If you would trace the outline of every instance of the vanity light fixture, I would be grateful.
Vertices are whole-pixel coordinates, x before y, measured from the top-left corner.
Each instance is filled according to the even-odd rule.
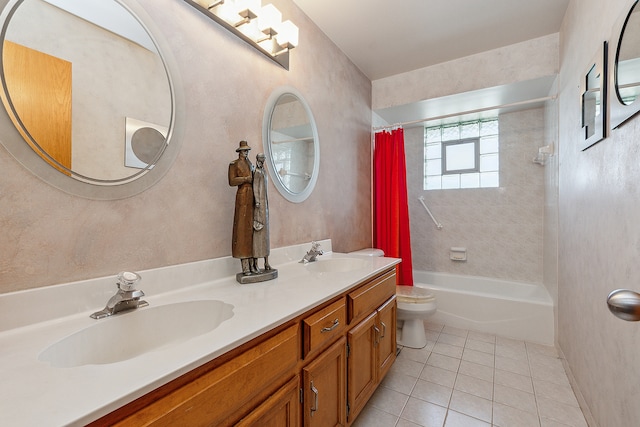
[[[282,14],[273,4],[261,5],[261,0],[184,0],[188,3],[274,61],[284,68],[289,70],[289,51],[298,45],[298,27],[289,20],[282,22]]]

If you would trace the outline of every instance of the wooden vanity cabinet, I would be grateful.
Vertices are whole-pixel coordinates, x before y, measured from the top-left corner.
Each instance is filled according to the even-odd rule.
[[[395,268],[391,269],[359,285],[272,330],[205,364],[94,422],[89,426],[173,426],[178,425],[201,426],[309,427],[346,426],[351,424],[375,390],[395,359],[396,304],[395,297]]]
[[[352,423],[361,411],[390,368],[396,356],[396,317],[395,272],[389,272],[376,280],[350,293],[347,297],[354,325],[347,334],[348,352],[348,423]]]
[[[170,391],[158,396],[162,388],[124,407],[122,412],[132,405],[143,406],[134,412],[115,422],[105,419],[105,423],[98,423],[95,425],[135,426],[174,426],[178,425],[199,426],[225,426],[232,425],[266,398],[276,393],[281,384],[286,383],[294,376],[299,357],[299,325],[295,323],[281,331],[257,343],[221,364],[198,375],[182,385],[173,388],[169,382]]]
[[[312,386],[305,379],[303,421],[304,426],[337,426],[350,425],[361,411],[388,371],[396,357],[396,301],[395,294],[396,278],[395,269],[388,271],[351,291],[345,295],[348,325],[345,329],[346,335],[346,421],[334,416],[335,405],[326,410],[331,414],[328,418],[319,418],[323,422],[318,424],[314,418],[318,413],[310,408],[322,410],[322,400],[319,396],[319,408],[314,407],[317,392],[308,393],[308,388]],[[323,317],[325,325],[330,324],[342,302],[335,302],[328,309],[317,311],[318,315],[328,310],[333,315]],[[337,345],[342,346],[345,339],[341,338],[336,344],[316,358],[309,366],[324,357],[327,352],[338,351],[333,348]],[[334,373],[330,385],[328,389],[337,386]],[[344,388],[334,393],[344,393]],[[334,354],[329,360],[337,360]],[[320,395],[323,391],[315,387]],[[303,327],[303,335],[308,328]],[[334,371],[337,365],[334,361]]]

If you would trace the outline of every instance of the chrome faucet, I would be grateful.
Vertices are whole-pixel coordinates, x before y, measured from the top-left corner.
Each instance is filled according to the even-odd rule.
[[[306,264],[310,262],[315,262],[318,255],[323,255],[323,251],[320,247],[319,243],[314,241],[311,248],[305,255],[300,262]]]
[[[108,301],[105,308],[103,310],[93,313],[90,317],[95,319],[99,319],[113,315],[122,312],[131,310],[149,305],[146,301],[139,299],[145,295],[143,291],[136,289],[136,283],[141,280],[141,276],[133,272],[120,272],[117,277],[117,283],[118,291]]]

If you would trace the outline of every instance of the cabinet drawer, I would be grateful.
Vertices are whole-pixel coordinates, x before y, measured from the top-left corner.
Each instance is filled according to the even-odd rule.
[[[294,369],[298,359],[299,342],[298,337],[298,326],[294,325],[250,349],[235,358],[205,374],[190,383],[155,401],[136,413],[116,424],[120,426],[173,426],[177,425],[204,426],[214,425],[219,426],[230,425],[242,415],[239,410],[246,405],[251,405],[257,394],[278,386],[278,381]]]
[[[389,271],[347,295],[348,317],[349,324],[355,319],[360,318],[369,314],[396,293],[396,276],[395,269]]]
[[[341,299],[307,317],[303,321],[303,355],[305,356],[314,351],[322,348],[325,344],[329,344],[335,338],[343,334],[344,329],[346,325],[346,307],[344,298]]]

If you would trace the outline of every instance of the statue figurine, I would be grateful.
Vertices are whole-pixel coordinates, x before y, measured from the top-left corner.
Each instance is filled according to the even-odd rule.
[[[269,246],[268,219],[268,205],[266,193],[267,179],[263,166],[265,154],[258,155],[259,170],[257,180],[254,179],[254,167],[248,158],[248,154],[251,148],[246,141],[240,141],[239,146],[236,150],[238,158],[230,163],[228,173],[229,186],[237,187],[232,235],[232,256],[241,260],[242,272],[236,275],[236,280],[241,283],[250,283],[270,280],[277,277],[277,271],[268,264]],[[260,256],[265,258],[265,270],[259,270],[257,260]],[[255,198],[254,191],[258,192],[258,199]]]
[[[264,258],[264,271],[272,270],[267,259],[270,253],[268,205],[267,190],[268,178],[264,166],[265,157],[264,153],[259,153],[256,157],[256,166],[253,177],[254,212],[253,223],[253,257],[255,267],[258,271],[258,258]]]
[[[228,177],[229,185],[239,187],[236,194],[232,238],[232,257],[241,259],[242,272],[245,276],[251,273],[251,269],[253,253],[253,175],[254,167],[248,158],[248,154],[251,149],[248,145],[247,141],[240,141],[239,146],[236,150],[238,153],[238,159],[231,162],[229,166]]]

